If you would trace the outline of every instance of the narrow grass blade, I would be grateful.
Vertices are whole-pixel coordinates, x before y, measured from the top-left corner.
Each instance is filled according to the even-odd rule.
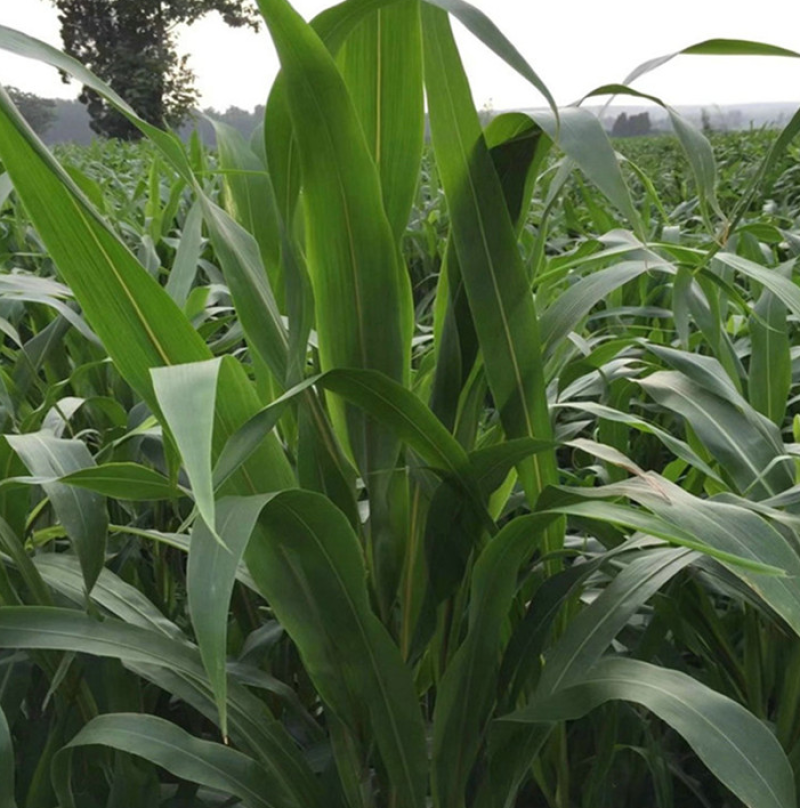
[[[68,609],[33,607],[7,607],[0,610],[0,648],[63,650],[119,659],[125,664],[170,691],[172,687],[211,720],[215,720],[213,696],[197,649],[150,630],[109,618],[101,622],[77,611]],[[284,729],[267,710],[264,703],[239,686],[229,686],[229,717],[232,735],[255,755],[300,805],[321,808],[326,804],[312,772]]]
[[[686,419],[700,440],[717,460],[741,493],[751,495],[756,499],[774,496],[792,485],[791,460],[781,460],[783,447],[776,447],[774,441],[766,440],[762,430],[748,412],[742,413],[728,400],[709,392],[693,381],[677,371],[659,371],[639,381],[643,389],[659,404]]]
[[[156,365],[204,360],[210,355],[200,338],[178,308],[94,211],[78,189],[19,117],[4,94],[0,92],[0,153],[18,192],[59,270],[81,304],[85,314],[122,373],[145,399],[154,404],[148,369]]]
[[[166,637],[188,644],[188,637],[136,588],[123,580],[108,569],[103,569],[91,593],[91,600],[114,616],[127,623],[158,632]],[[49,553],[36,555],[33,560],[36,569],[47,584],[66,597],[77,606],[81,607],[85,605],[80,568],[75,558],[63,553]]]
[[[272,186],[264,163],[250,147],[240,132],[232,127],[217,121],[213,121],[219,155],[219,166],[222,172],[224,207],[231,217],[255,238],[274,294],[279,301],[283,287],[280,269],[280,237]]]
[[[647,514],[638,509],[627,508],[628,514],[618,522],[671,541],[670,528],[676,533],[676,538],[687,537],[695,539],[698,543],[729,554],[730,558],[721,562],[782,616],[795,632],[800,633],[800,594],[793,582],[800,577],[800,562],[792,544],[762,516],[733,503],[697,498],[662,477],[650,473],[651,483],[639,478],[603,487],[581,491],[580,497],[597,498],[625,496],[650,510],[668,530],[646,521]],[[755,562],[763,569],[755,570],[740,563],[736,559]],[[592,511],[590,505],[584,515]],[[783,575],[774,572],[783,571]]]
[[[214,473],[216,483],[223,481],[249,454],[277,423],[284,409],[291,401],[314,384],[344,398],[359,407],[405,442],[431,466],[441,470],[456,479],[465,491],[476,492],[469,471],[469,459],[465,451],[418,397],[396,382],[377,372],[360,370],[334,370],[309,379],[289,391],[249,420],[229,441],[218,461]]]
[[[647,272],[656,270],[671,273],[675,270],[668,262],[654,265],[648,261],[623,261],[605,269],[593,272],[568,288],[551,303],[541,316],[541,329],[545,342],[545,351],[549,354],[557,347],[591,310],[595,305],[616,289]]]
[[[195,279],[203,245],[202,230],[202,212],[199,202],[194,202],[185,220],[178,249],[165,286],[167,292],[179,307],[184,307]]]

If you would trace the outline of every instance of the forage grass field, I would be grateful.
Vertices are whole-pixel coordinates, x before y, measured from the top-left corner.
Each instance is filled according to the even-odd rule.
[[[783,131],[706,136],[670,109],[676,137],[610,142],[594,115],[579,106],[557,109],[540,78],[488,19],[459,0],[347,0],[306,24],[285,0],[259,0],[282,63],[261,128],[250,142],[220,124],[214,153],[149,125],[86,69],[45,44],[0,27],[0,46],[51,64],[97,90],[142,130],[144,140],[48,152],[0,90],[0,420],[0,808],[617,808],[794,808],[800,771],[800,314],[797,114]],[[449,23],[455,16],[545,96],[547,112],[503,113],[485,125],[475,108]],[[712,39],[684,53],[798,55],[757,43]],[[609,85],[588,95],[638,95],[629,85]],[[426,97],[432,141],[424,143]]]

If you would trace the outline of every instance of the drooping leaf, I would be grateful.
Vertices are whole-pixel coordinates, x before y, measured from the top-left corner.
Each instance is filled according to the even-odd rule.
[[[641,704],[656,714],[680,734],[717,778],[750,808],[793,808],[796,804],[794,777],[785,753],[770,730],[742,706],[683,673],[669,670],[637,660],[612,657],[600,662],[587,672],[580,672],[572,684],[525,708],[500,719],[505,723],[549,722],[576,719],[609,700],[624,700]]]
[[[93,491],[80,489],[61,482],[42,482],[42,487],[49,498],[57,517],[71,540],[81,565],[87,592],[91,591],[104,564],[108,522],[105,499]],[[56,438],[46,433],[36,433],[24,435],[6,435],[7,441],[19,455],[32,474],[44,478],[58,479],[74,472],[95,467],[95,462],[85,444],[79,441]]]
[[[250,808],[300,808],[300,803],[266,770],[253,759],[229,747],[195,738],[174,724],[158,717],[139,714],[110,714],[97,717],[83,728],[60,753],[54,767],[53,779],[61,805],[67,808],[76,808],[71,787],[71,750],[88,745],[102,745],[121,750],[144,758],[166,769],[182,779],[215,788],[239,798]]]

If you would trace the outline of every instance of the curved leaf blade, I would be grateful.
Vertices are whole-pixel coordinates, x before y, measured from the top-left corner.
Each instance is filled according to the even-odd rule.
[[[610,658],[600,662],[573,684],[518,712],[502,717],[500,722],[517,723],[561,721],[580,718],[598,706],[611,700],[631,701],[643,705],[675,729],[689,744],[717,778],[750,808],[794,808],[796,801],[794,779],[789,761],[775,737],[762,723],[740,705],[684,674],[632,659]]]

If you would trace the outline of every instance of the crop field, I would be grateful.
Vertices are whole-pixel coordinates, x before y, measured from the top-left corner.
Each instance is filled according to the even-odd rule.
[[[64,69],[111,100],[145,134],[140,142],[46,149],[0,89],[0,808],[796,808],[800,778],[800,225],[800,112],[780,131],[705,134],[672,112],[676,135],[610,141],[594,114],[578,106],[532,114],[502,113],[482,128],[452,34],[448,10],[546,95],[537,75],[487,19],[453,0],[348,0],[307,25],[284,0],[259,0],[282,63],[261,128],[250,141],[219,123],[215,151],[149,126],[86,69],[51,48],[0,27],[0,45]],[[779,52],[755,43],[712,40],[689,51],[718,54]]]

